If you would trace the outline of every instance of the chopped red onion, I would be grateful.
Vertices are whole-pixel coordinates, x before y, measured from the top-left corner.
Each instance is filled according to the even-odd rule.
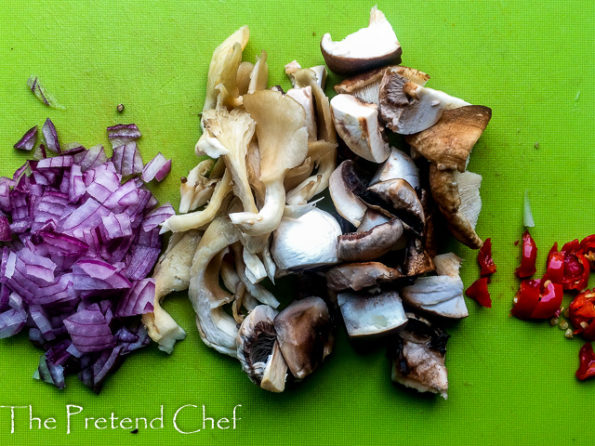
[[[47,118],[42,128],[42,133],[45,140],[47,149],[55,153],[59,153],[61,151],[57,133],[54,125],[50,118]]]
[[[27,131],[21,138],[18,142],[14,144],[14,148],[19,150],[30,151],[34,148],[37,140],[38,127],[34,126]]]
[[[42,103],[52,108],[59,109],[65,109],[65,107],[59,104],[53,96],[49,94],[37,76],[30,76],[27,82],[28,87]]]
[[[118,124],[107,128],[108,138],[112,144],[112,147],[117,147],[139,139],[141,137],[141,133],[138,128],[135,124]]]
[[[124,176],[129,176],[135,174],[141,173],[143,169],[143,162],[139,151],[138,151],[136,142],[133,141],[126,144],[114,147],[112,160],[117,172]]]
[[[142,177],[143,181],[148,182],[152,181],[154,179],[160,182],[167,176],[171,169],[171,159],[167,159],[159,152],[150,162],[146,164],[142,172]]]

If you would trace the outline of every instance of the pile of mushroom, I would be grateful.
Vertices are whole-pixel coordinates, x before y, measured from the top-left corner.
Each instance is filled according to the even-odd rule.
[[[155,311],[144,318],[150,335],[166,353],[186,334],[159,304],[168,292],[188,289],[200,337],[207,346],[237,359],[252,382],[269,391],[282,392],[288,381],[301,381],[319,367],[333,349],[335,320],[343,319],[349,337],[389,338],[396,358],[392,379],[409,387],[446,396],[448,383],[444,358],[447,335],[439,326],[442,319],[461,319],[468,315],[459,274],[460,259],[452,253],[437,254],[441,218],[456,238],[474,249],[483,244],[474,229],[481,206],[479,191],[481,176],[465,171],[472,148],[490,119],[490,108],[477,106],[425,86],[430,76],[416,69],[400,66],[402,50],[390,23],[375,6],[371,11],[369,25],[336,43],[327,33],[320,44],[324,59],[330,70],[351,76],[333,87],[338,94],[330,101],[325,93],[326,67],[302,68],[296,60],[284,66],[293,87],[285,92],[278,86],[268,88],[267,54],[263,51],[254,64],[241,59],[250,35],[247,26],[239,29],[216,48],[209,67],[206,97],[201,119],[202,134],[195,147],[199,162],[182,181],[179,213],[162,224],[162,232],[173,232],[153,276],[156,282]],[[284,276],[298,274],[325,278],[327,290],[291,302],[282,310],[275,294],[275,282]],[[410,150],[389,145],[389,133],[404,135]],[[327,211],[315,206],[328,188],[334,208]]]

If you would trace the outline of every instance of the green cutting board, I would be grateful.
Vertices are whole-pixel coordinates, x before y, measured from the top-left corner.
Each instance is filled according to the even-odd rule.
[[[164,305],[189,333],[169,357],[152,346],[131,356],[96,396],[71,376],[63,392],[31,378],[40,354],[23,335],[0,342],[0,406],[33,406],[34,417],[57,419],[53,430],[29,428],[28,410],[15,409],[15,432],[10,434],[10,408],[0,408],[0,445],[225,444],[382,445],[481,444],[593,444],[595,381],[579,383],[574,377],[581,340],[565,340],[563,332],[544,323],[524,323],[508,315],[517,284],[513,274],[519,255],[515,244],[522,232],[522,195],[528,189],[537,227],[532,231],[539,247],[540,273],[549,246],[594,233],[595,121],[594,95],[595,63],[595,1],[380,1],[378,6],[393,24],[403,48],[403,63],[431,74],[430,86],[493,109],[493,118],[473,153],[469,169],[483,175],[483,209],[478,226],[479,235],[492,238],[498,270],[490,286],[494,305],[489,311],[468,300],[470,317],[451,327],[447,358],[450,384],[449,400],[418,395],[390,383],[390,364],[382,348],[358,353],[340,328],[336,349],[323,368],[294,389],[280,395],[267,393],[250,383],[237,362],[204,347],[196,331],[191,307],[182,294],[170,298]],[[51,117],[63,142],[106,143],[105,127],[120,122],[136,122],[143,133],[140,145],[145,162],[159,151],[174,159],[171,176],[153,189],[159,198],[177,205],[179,180],[195,163],[194,147],[205,90],[207,68],[213,48],[235,29],[248,23],[252,35],[244,57],[251,61],[263,49],[269,53],[270,83],[288,87],[282,66],[295,58],[305,66],[323,63],[318,42],[328,30],[336,40],[367,24],[371,1],[93,1],[86,2],[1,0],[0,11],[0,175],[10,175],[27,157],[11,149],[26,129]],[[164,406],[163,429],[140,429],[136,436],[127,429],[84,427],[84,417],[157,417]],[[48,109],[25,88],[29,75],[38,74],[66,110]],[[474,252],[453,244],[464,259],[462,277],[467,286],[479,275]],[[210,418],[231,418],[234,406],[239,420],[227,429],[202,429],[202,405]],[[82,406],[83,412],[71,418],[71,434],[67,434],[66,405]],[[183,435],[172,426],[175,411],[188,404],[177,417],[179,431],[201,431]],[[120,102],[127,108],[121,116],[115,110]]]

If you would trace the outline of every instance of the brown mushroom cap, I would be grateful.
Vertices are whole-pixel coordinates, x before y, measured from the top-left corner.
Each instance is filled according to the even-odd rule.
[[[293,376],[298,379],[303,379],[314,371],[331,352],[334,340],[332,333],[330,315],[326,303],[319,297],[313,296],[293,302],[276,316],[274,320],[274,327],[277,334],[278,343],[286,363]]]
[[[435,267],[431,257],[424,247],[422,240],[419,238],[414,238],[410,240],[407,248],[405,264],[405,274],[408,276],[414,276],[424,274],[433,271]]]
[[[378,262],[364,262],[360,263],[350,263],[337,266],[330,269],[326,274],[327,284],[328,288],[334,291],[340,291],[346,289],[350,289],[357,291],[386,282],[392,281],[403,276],[399,269],[390,267]]]
[[[414,149],[436,165],[440,170],[453,169],[464,172],[468,158],[475,144],[483,132],[491,118],[491,109],[486,106],[470,105],[450,110],[445,110],[438,122],[428,129],[416,134],[407,136],[406,140]]]
[[[403,235],[403,225],[399,219],[395,218],[388,222],[374,227],[368,231],[344,234],[339,237],[337,252],[339,259],[345,261],[360,261],[373,260],[393,250]]]

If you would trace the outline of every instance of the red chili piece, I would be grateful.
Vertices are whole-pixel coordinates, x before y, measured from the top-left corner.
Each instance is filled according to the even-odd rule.
[[[480,276],[488,276],[496,272],[497,268],[493,260],[492,255],[491,248],[492,250],[491,238],[487,238],[484,242],[478,253],[477,261],[481,269],[480,272]]]
[[[578,290],[580,291],[587,287],[589,278],[590,268],[589,260],[584,256],[580,248],[579,241],[576,239],[565,244],[561,250],[564,256],[564,275],[561,282],[565,290]]]
[[[585,343],[581,348],[579,352],[579,367],[576,373],[576,378],[582,381],[595,376],[595,354],[592,347],[591,343]]]
[[[583,255],[590,263],[591,270],[595,271],[595,234],[588,236],[583,239],[580,244],[580,250]]]
[[[536,269],[535,265],[536,263],[537,251],[537,247],[534,241],[528,231],[526,230],[523,235],[522,239],[521,258],[521,263],[515,272],[518,278],[526,278],[531,276],[535,273]]]
[[[547,261],[547,265],[545,277],[551,280],[556,283],[561,283],[563,279],[564,275],[564,254],[558,251],[557,241],[552,247],[548,255]]]
[[[515,296],[514,303],[511,313],[516,317],[520,319],[548,319],[554,316],[556,312],[560,307],[563,297],[563,287],[547,279],[534,279],[530,280],[522,280],[519,290]]]
[[[581,334],[586,340],[595,340],[595,288],[592,290],[587,290],[581,293],[574,298],[570,305],[569,310],[570,321],[575,329],[574,334]]]
[[[482,306],[487,308],[491,308],[492,303],[488,289],[487,285],[488,283],[488,277],[481,277],[474,282],[465,292],[467,296],[473,299]]]

